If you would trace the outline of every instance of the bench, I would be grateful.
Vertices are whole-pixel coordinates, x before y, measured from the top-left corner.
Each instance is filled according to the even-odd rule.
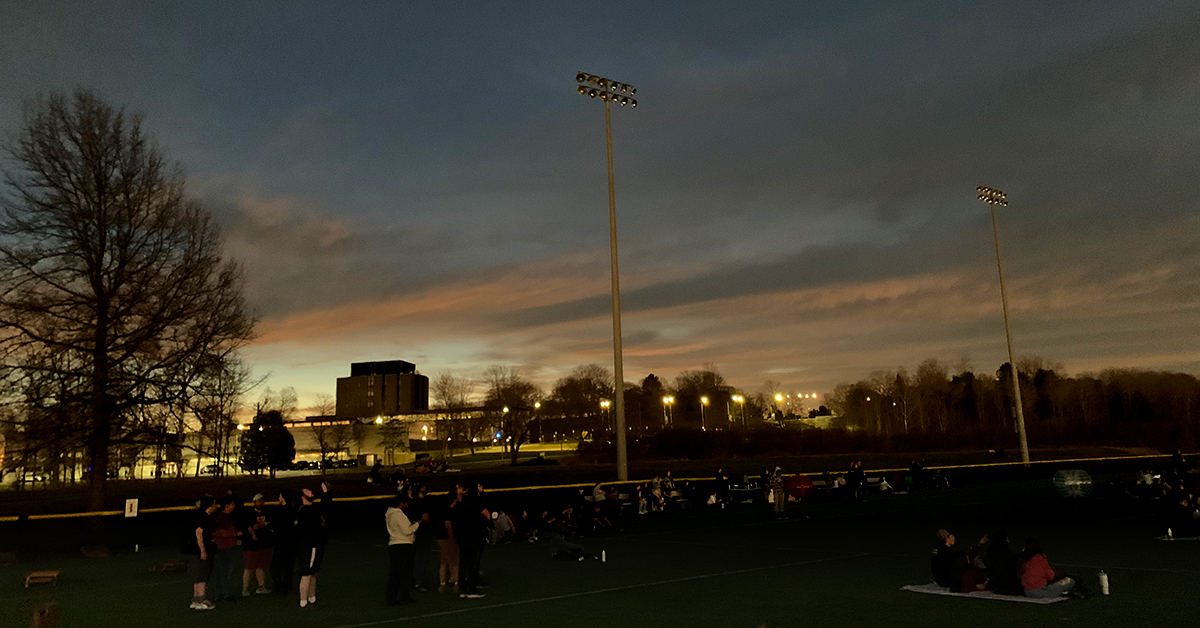
[[[25,580],[25,587],[28,588],[32,584],[50,583],[56,585],[57,578],[60,574],[60,571],[32,571],[27,574]]]

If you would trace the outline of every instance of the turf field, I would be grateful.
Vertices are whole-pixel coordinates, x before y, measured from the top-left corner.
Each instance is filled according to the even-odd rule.
[[[775,521],[766,505],[711,512],[692,511],[629,517],[624,534],[581,539],[590,552],[607,554],[607,561],[561,562],[550,560],[546,543],[490,546],[483,557],[487,597],[469,601],[450,594],[418,593],[416,605],[389,608],[382,603],[385,556],[381,517],[336,529],[318,585],[319,609],[301,610],[291,597],[255,596],[205,612],[189,610],[190,580],[186,574],[159,576],[147,571],[153,563],[179,557],[174,546],[164,544],[101,559],[49,554],[0,570],[0,626],[28,626],[36,603],[56,600],[62,627],[118,626],[344,628],[382,626],[713,626],[728,627],[947,626],[1191,626],[1200,615],[1200,543],[1156,541],[1162,504],[1114,496],[1073,499],[1059,498],[1048,480],[874,497],[866,503],[816,502],[789,506],[790,519]],[[1079,576],[1096,591],[1098,570],[1109,573],[1113,595],[1044,606],[924,595],[900,591],[902,585],[928,582],[928,555],[935,529],[950,528],[965,547],[991,528],[1007,528],[1018,551],[1026,535],[1038,535],[1055,569]],[[22,588],[24,572],[36,569],[61,569],[59,584]]]

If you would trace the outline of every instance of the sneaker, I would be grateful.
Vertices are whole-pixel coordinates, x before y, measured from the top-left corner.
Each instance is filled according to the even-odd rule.
[[[247,589],[243,589],[242,594],[243,597],[248,597],[252,595],[251,592]]]
[[[437,591],[439,593],[446,593],[449,588],[447,584],[445,583],[441,583],[438,588]]]
[[[216,608],[215,604],[208,600],[204,600],[192,603],[191,608],[197,610],[211,610]]]
[[[274,591],[270,588],[265,586],[261,586],[253,593],[258,594],[269,594]]]

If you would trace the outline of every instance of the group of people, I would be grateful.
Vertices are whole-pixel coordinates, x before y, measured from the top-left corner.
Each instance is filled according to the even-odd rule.
[[[957,548],[955,535],[941,528],[937,533],[931,556],[931,569],[934,581],[940,586],[949,588],[953,592],[969,593],[979,591],[989,591],[997,594],[1041,598],[1049,598],[1073,593],[1081,595],[1076,578],[1055,574],[1035,537],[1027,537],[1023,551],[1018,554],[1010,547],[1007,533],[1003,531],[992,532],[981,538],[978,544],[963,552]]]
[[[467,486],[459,482],[447,500],[429,497],[425,485],[408,486],[391,499],[384,517],[388,540],[388,574],[384,600],[389,606],[415,602],[412,590],[426,591],[425,578],[434,539],[438,546],[440,555],[438,592],[457,592],[461,598],[474,599],[483,597],[480,581],[482,554],[488,542],[495,539],[494,532],[502,515],[498,511],[494,516],[484,502],[482,485]],[[512,527],[512,521],[504,514],[504,522],[498,527]]]
[[[278,497],[278,508],[267,509],[264,494],[254,494],[250,507],[244,506],[242,499],[231,491],[218,499],[208,495],[200,496],[181,544],[181,551],[188,556],[189,570],[193,576],[193,593],[190,608],[197,610],[212,610],[217,602],[235,602],[238,598],[236,567],[239,547],[242,558],[241,596],[275,593],[286,594],[298,592],[301,608],[316,604],[316,580],[322,564],[328,537],[324,505],[330,501],[328,484],[322,483],[320,497],[307,487],[298,493],[285,489]],[[299,575],[299,585],[293,588],[297,571]]]

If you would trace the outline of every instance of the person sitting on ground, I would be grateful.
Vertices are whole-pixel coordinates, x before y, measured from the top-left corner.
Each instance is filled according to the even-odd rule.
[[[1010,547],[1006,531],[994,531],[987,536],[988,541],[982,556],[982,561],[985,567],[987,578],[987,590],[1003,595],[1022,595],[1024,590],[1017,572],[1018,558]]]
[[[1200,511],[1195,507],[1193,497],[1187,493],[1181,492],[1176,495],[1176,502],[1169,512],[1167,520],[1167,528],[1170,532],[1169,536],[1176,538],[1189,538],[1200,536]]]
[[[550,543],[551,557],[556,560],[573,560],[582,561],[589,557],[594,557],[581,545],[567,541],[563,534],[563,530],[560,528],[550,533]]]
[[[934,581],[940,586],[948,588],[952,591],[960,591],[962,587],[962,576],[967,566],[967,560],[965,554],[954,548],[956,540],[953,534],[944,529],[939,529],[936,534],[936,541],[931,556],[931,570]]]
[[[1076,582],[1070,577],[1057,578],[1041,549],[1040,543],[1035,537],[1028,537],[1021,555],[1019,569],[1020,581],[1026,597],[1037,598],[1051,598],[1068,594]]]
[[[369,473],[367,480],[368,483],[378,485],[383,483],[383,480],[381,472],[383,467],[381,460],[376,460]]]

